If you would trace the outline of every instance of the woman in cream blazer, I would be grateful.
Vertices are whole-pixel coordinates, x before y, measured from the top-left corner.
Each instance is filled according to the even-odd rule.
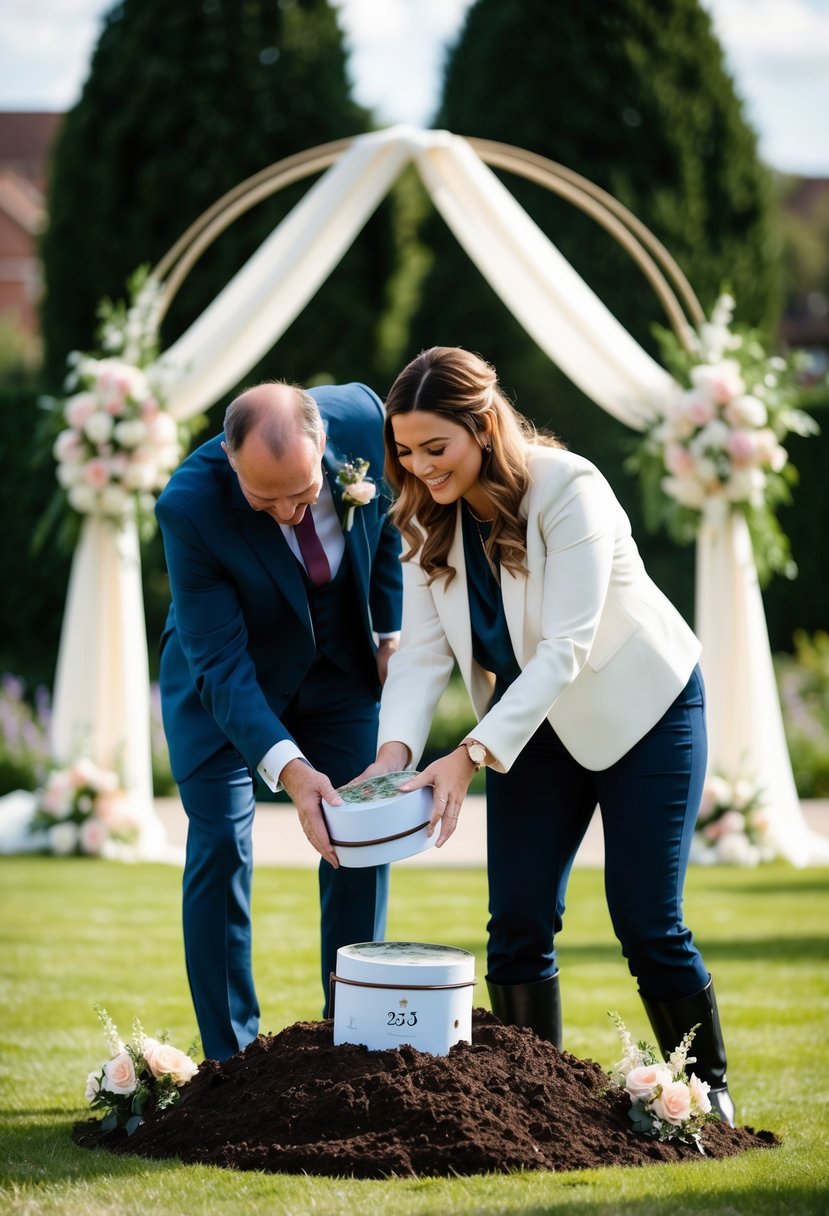
[[[670,1054],[693,1024],[700,1024],[693,1046],[696,1074],[711,1085],[710,1101],[725,1120],[734,1119],[725,1079],[725,1056],[711,979],[682,916],[682,891],[707,758],[699,641],[644,570],[627,518],[605,479],[591,463],[536,433],[500,393],[494,370],[478,357],[455,347],[426,350],[397,376],[386,403],[387,477],[398,494],[393,514],[405,541],[403,632],[382,696],[377,760],[368,773],[393,771],[418,763],[437,703],[457,661],[479,723],[453,752],[430,765],[404,788],[434,786],[433,831],[439,829],[438,846],[450,839],[473,773],[486,764],[490,911],[487,983],[494,1012],[509,1024],[526,1025],[561,1046],[561,1010],[554,940],[561,925],[571,864],[597,803],[602,811],[607,897],[613,923],[663,1052]]]

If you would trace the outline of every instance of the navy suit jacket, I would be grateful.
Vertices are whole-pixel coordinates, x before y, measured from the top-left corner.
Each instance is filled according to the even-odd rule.
[[[276,521],[266,513],[254,511],[245,500],[218,436],[195,450],[175,472],[156,505],[170,579],[172,602],[161,643],[161,685],[163,714],[174,779],[183,781],[230,740],[253,772],[271,746],[291,736],[279,716],[294,696],[316,655],[304,576]],[[352,529],[344,534],[369,655],[376,650],[371,632],[388,633],[401,628],[400,536],[386,517],[390,499],[380,491],[368,505],[355,508]],[[377,396],[365,385],[355,383],[311,389],[319,406],[328,440],[322,461],[341,520],[347,511],[335,473],[343,459],[368,459],[370,476],[379,484],[383,473],[383,408]]]

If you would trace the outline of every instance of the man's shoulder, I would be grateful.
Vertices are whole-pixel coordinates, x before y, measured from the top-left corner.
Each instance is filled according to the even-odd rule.
[[[221,445],[223,436],[219,435],[202,444],[187,456],[174,472],[158,499],[157,508],[162,515],[168,509],[175,510],[194,500],[207,501],[215,498],[218,490],[227,484],[229,465]]]
[[[356,381],[345,384],[320,385],[308,390],[316,401],[324,419],[336,421],[383,421],[383,407],[380,399],[374,390],[364,383]]]

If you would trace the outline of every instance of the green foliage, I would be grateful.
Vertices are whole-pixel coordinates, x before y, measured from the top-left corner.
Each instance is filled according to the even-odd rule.
[[[184,0],[172,5],[159,0],[121,0],[108,14],[80,101],[66,117],[55,147],[48,201],[50,224],[42,245],[47,290],[42,319],[50,378],[57,381],[70,350],[90,348],[98,300],[121,297],[127,277],[142,263],[154,264],[205,209],[246,178],[287,155],[368,129],[368,115],[351,100],[344,48],[334,9],[327,0]],[[386,220],[374,221],[321,294],[321,304],[306,311],[274,355],[250,377],[281,376],[302,381],[323,370],[337,377],[366,366],[385,273]],[[162,335],[165,346],[197,317],[307,188],[307,181],[244,214],[205,252],[174,302]]]
[[[49,761],[48,734],[49,712],[49,698],[45,688],[36,688],[33,703],[26,696],[25,684],[11,673],[5,673],[0,680],[0,796],[15,790],[33,791],[45,779]]]
[[[782,1135],[782,1148],[653,1169],[605,1168],[575,1173],[536,1172],[441,1179],[362,1181],[231,1171],[80,1149],[71,1140],[71,1124],[89,1115],[83,1098],[85,1077],[105,1055],[91,1008],[102,1001],[122,1026],[139,1011],[148,1027],[169,1027],[172,1042],[188,1043],[195,1027],[180,948],[180,873],[175,866],[16,858],[0,860],[0,944],[5,982],[4,1065],[0,1078],[0,1135],[3,1139],[0,1202],[10,1216],[100,1216],[117,1210],[127,1216],[243,1213],[248,1216],[358,1212],[371,1216],[486,1216],[555,1212],[564,1216],[674,1212],[695,1216],[727,1211],[734,1216],[817,1216],[825,1210],[829,1117],[817,1091],[804,1102],[804,1078],[819,1079],[829,1067],[825,1024],[828,896],[822,870],[773,865],[758,871],[691,870],[685,908],[715,978],[729,1057],[729,1079],[741,1122]],[[574,870],[560,954],[564,989],[566,1049],[608,1066],[617,1048],[605,1010],[615,1006],[637,1038],[647,1030],[645,1015],[619,950],[606,909],[600,870]],[[254,968],[267,1032],[319,1014],[318,897],[315,870],[259,867],[254,889]],[[440,942],[474,952],[478,977],[483,977],[487,884],[482,870],[421,866],[394,868],[389,937]],[[480,979],[473,1002],[486,1005],[486,988]]]
[[[799,629],[794,636],[794,656],[776,655],[775,664],[787,742],[798,791],[802,798],[829,798],[829,634],[822,629],[811,635]]]
[[[469,9],[464,29],[448,60],[442,101],[435,124],[458,133],[516,144],[567,166],[613,194],[662,240],[681,266],[705,306],[710,308],[724,278],[729,279],[745,319],[769,328],[776,315],[777,249],[768,176],[757,159],[756,138],[746,123],[708,17],[699,0],[674,0],[659,6],[648,0],[613,0],[600,4],[557,4],[542,0],[480,0]],[[437,217],[423,233],[435,257],[410,334],[409,355],[432,344],[463,345],[492,361],[520,410],[600,466],[628,512],[651,574],[689,618],[693,607],[693,555],[665,539],[644,537],[637,491],[623,472],[623,442],[629,431],[577,390],[533,343],[473,267]],[[650,327],[659,314],[657,300],[628,255],[588,217],[540,187],[509,175],[505,184],[615,316],[645,348],[656,353]]]

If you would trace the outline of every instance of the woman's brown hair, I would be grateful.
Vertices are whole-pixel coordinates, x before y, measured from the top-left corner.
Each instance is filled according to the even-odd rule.
[[[450,581],[455,573],[446,560],[456,528],[457,509],[436,504],[424,483],[404,469],[398,458],[392,425],[393,416],[418,410],[432,412],[468,429],[483,449],[479,485],[497,508],[485,548],[489,559],[514,573],[525,572],[526,523],[518,510],[528,487],[528,445],[562,446],[556,439],[538,433],[532,423],[518,413],[499,388],[496,371],[479,356],[457,347],[434,347],[422,352],[398,374],[385,403],[386,478],[398,496],[390,514],[408,545],[402,560],[410,560],[417,555],[430,583],[440,575]]]

